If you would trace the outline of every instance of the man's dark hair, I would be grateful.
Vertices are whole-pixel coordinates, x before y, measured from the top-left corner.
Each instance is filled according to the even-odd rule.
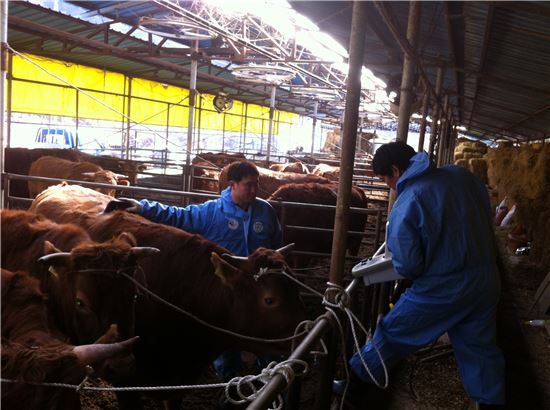
[[[402,173],[408,168],[411,157],[415,155],[416,153],[412,147],[401,141],[396,141],[385,144],[379,147],[374,155],[372,163],[374,174],[384,176],[393,176],[392,166],[396,166],[400,171]]]
[[[249,161],[238,161],[232,163],[228,166],[227,175],[227,180],[229,181],[240,182],[243,178],[251,175],[254,176],[259,176],[259,172],[255,164]]]

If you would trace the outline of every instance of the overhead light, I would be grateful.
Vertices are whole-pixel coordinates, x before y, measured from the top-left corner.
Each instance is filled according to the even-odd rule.
[[[173,17],[155,18],[144,16],[139,19],[139,25],[140,29],[148,33],[164,37],[186,40],[205,40],[217,38],[219,36],[216,32],[206,29],[199,25],[178,17]]]
[[[283,66],[266,64],[262,65],[258,64],[248,64],[246,65],[237,66],[230,69],[233,76],[241,80],[254,83],[278,85],[292,80],[296,75],[296,71],[292,68]]]
[[[312,86],[293,86],[289,89],[292,94],[296,94],[301,96],[313,98],[317,100],[328,101],[337,101],[341,100],[340,94],[333,88],[323,88]]]

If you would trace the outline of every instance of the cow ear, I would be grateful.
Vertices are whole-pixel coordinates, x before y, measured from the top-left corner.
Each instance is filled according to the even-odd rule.
[[[42,264],[48,264],[52,266],[69,266],[71,259],[71,253],[66,252],[62,252],[58,249],[49,241],[44,241],[44,253],[45,255],[39,258],[38,262]]]
[[[212,251],[211,257],[211,261],[214,267],[215,271],[214,270],[215,275],[219,277],[224,285],[231,287],[233,287],[232,283],[232,279],[239,273],[238,269],[233,266],[225,261],[216,253]]]
[[[58,253],[62,252],[62,251],[54,246],[50,241],[46,240],[45,239],[44,244],[43,254],[46,255],[54,253]]]
[[[134,247],[137,245],[137,241],[132,233],[126,232],[122,232],[115,238],[118,240],[120,240],[127,243],[129,245],[133,247]]]
[[[124,186],[130,186],[130,183],[128,179],[117,179],[117,185]]]

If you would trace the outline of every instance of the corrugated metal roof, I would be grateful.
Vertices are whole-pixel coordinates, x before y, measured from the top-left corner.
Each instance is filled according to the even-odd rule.
[[[550,132],[550,2],[431,2],[422,2],[422,15],[418,52],[423,68],[431,83],[435,85],[437,66],[445,66],[444,91],[449,94],[455,120],[467,128],[469,133],[484,138],[507,138],[529,140],[545,138]],[[9,16],[17,19],[18,25],[10,20],[8,39],[10,45],[18,50],[76,62],[186,87],[188,83],[189,56],[148,58],[153,55],[146,52],[147,42],[112,31],[97,30],[97,25],[25,2],[9,2]],[[369,2],[364,63],[392,89],[398,91],[400,87],[403,53],[380,10],[384,9],[401,36],[405,35],[408,16],[408,2]],[[347,48],[349,41],[353,2],[338,2],[299,1],[290,3],[299,11],[309,17]],[[268,105],[268,90],[263,86],[242,85],[221,69],[203,62],[200,69],[205,75],[198,79],[198,87],[212,91],[220,89],[239,95],[239,99]],[[74,3],[91,10],[85,14],[102,15],[135,25],[140,16],[165,14],[166,10],[157,2],[78,1]],[[312,103],[278,90],[278,107],[290,110],[301,105],[311,111]],[[191,7],[193,1],[179,1],[181,7]],[[59,33],[76,36],[64,42]],[[184,68],[176,70],[163,63],[174,63]],[[93,41],[110,47],[93,48]],[[79,45],[75,43],[75,37],[84,39]],[[47,33],[50,28],[56,33]]]

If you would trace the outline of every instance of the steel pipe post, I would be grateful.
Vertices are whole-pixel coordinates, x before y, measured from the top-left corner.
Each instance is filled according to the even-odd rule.
[[[271,89],[269,116],[268,138],[267,142],[266,161],[266,168],[269,168],[270,162],[271,148],[273,132],[273,127],[275,107],[276,97],[276,89],[278,88],[274,84]]]
[[[318,108],[319,102],[317,101],[315,101],[314,106],[313,123],[312,130],[312,134],[311,153],[312,158],[314,154],[314,147],[316,128],[317,120]]]
[[[190,191],[191,189],[190,166],[191,162],[191,155],[193,139],[194,116],[196,101],[197,91],[196,87],[198,67],[197,53],[198,51],[198,42],[196,39],[193,43],[193,51],[191,57],[190,83],[189,90],[189,101],[188,124],[187,133],[186,156],[186,164],[185,168],[183,190],[186,191]]]
[[[5,114],[6,88],[6,75],[8,62],[7,43],[8,15],[8,1],[2,0],[0,3],[0,80],[0,171],[4,173],[4,150],[6,135],[6,118]],[[3,199],[0,203],[3,203]]]

